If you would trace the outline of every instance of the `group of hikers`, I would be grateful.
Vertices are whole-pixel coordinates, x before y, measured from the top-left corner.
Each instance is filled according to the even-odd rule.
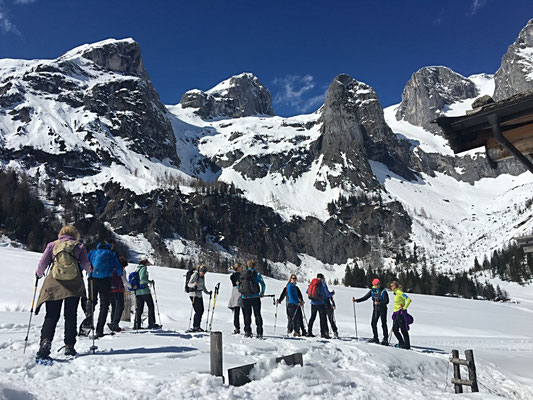
[[[88,252],[81,242],[79,233],[72,225],[61,227],[57,240],[48,244],[35,271],[36,278],[34,298],[39,279],[49,270],[41,289],[35,311],[36,315],[45,303],[46,313],[42,327],[37,359],[49,359],[51,350],[51,345],[64,302],[64,355],[76,355],[75,344],[77,335],[88,335],[93,330],[93,338],[102,338],[111,305],[111,320],[106,326],[113,332],[122,331],[119,325],[124,309],[124,293],[126,288],[135,294],[135,310],[134,329],[141,329],[142,316],[145,303],[148,308],[148,329],[158,329],[162,326],[156,323],[154,302],[152,298],[150,286],[155,290],[155,282],[150,280],[147,268],[150,264],[147,259],[140,260],[137,267],[126,280],[125,268],[128,264],[127,258],[117,256],[112,240],[107,240],[98,244],[97,248]],[[335,319],[335,291],[329,291],[324,275],[319,273],[310,283],[306,291],[311,305],[311,316],[305,324],[304,297],[297,284],[297,276],[293,273],[278,298],[273,295],[276,308],[276,322],[278,305],[286,299],[287,335],[314,337],[313,326],[318,313],[320,326],[320,337],[330,339],[329,323],[334,338],[338,338],[338,330]],[[257,338],[263,338],[263,320],[261,314],[261,298],[265,297],[266,286],[262,276],[255,268],[255,261],[249,260],[244,271],[243,265],[237,262],[231,275],[232,291],[228,306],[233,311],[234,333],[240,334],[240,315],[242,311],[245,337],[252,337],[252,312],[255,320]],[[206,289],[205,277],[208,267],[200,265],[186,274],[185,290],[189,296],[194,317],[191,332],[202,332],[201,321],[205,310],[202,293],[210,295],[209,309],[213,292]],[[387,292],[376,277],[372,283],[372,287],[366,295],[357,299],[352,297],[355,318],[355,304],[371,298],[373,302],[373,311],[371,323],[373,334],[372,342],[379,343],[377,324],[380,318],[384,336],[381,344],[388,345],[387,310],[389,299]],[[398,347],[409,349],[410,343],[408,331],[412,318],[406,311],[412,300],[402,292],[398,281],[393,281],[390,287],[394,294],[393,332],[398,340]],[[80,303],[86,316],[77,330],[77,310]],[[95,327],[93,314],[99,299],[100,309]],[[83,269],[89,277],[87,291],[82,275]],[[218,292],[218,285],[215,291],[215,305]]]

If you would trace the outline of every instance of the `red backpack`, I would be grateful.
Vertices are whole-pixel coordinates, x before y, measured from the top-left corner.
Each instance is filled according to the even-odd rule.
[[[321,282],[318,278],[314,278],[311,282],[308,288],[308,295],[309,299],[314,300],[320,300],[322,299],[321,292],[321,287],[322,283]]]

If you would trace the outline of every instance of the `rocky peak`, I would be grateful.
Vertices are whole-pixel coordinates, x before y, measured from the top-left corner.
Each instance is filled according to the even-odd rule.
[[[478,94],[478,90],[472,81],[446,67],[438,66],[422,68],[413,74],[407,83],[402,94],[402,101],[395,116],[398,120],[403,119],[414,125],[428,128],[432,128],[432,122],[445,107],[458,101],[476,97]]]
[[[376,189],[379,185],[373,174],[368,160],[383,162],[392,170],[409,179],[413,178],[413,174],[406,165],[409,147],[408,142],[400,142],[389,128],[385,121],[382,108],[376,93],[373,88],[366,84],[358,81],[346,74],[342,74],[336,77],[329,87],[319,121],[322,125],[321,130],[322,134],[319,151],[323,156],[324,163],[333,169],[337,170],[340,165],[342,169],[342,174],[332,174],[327,177],[332,187],[349,184],[367,189]]]
[[[533,19],[531,19],[521,31],[517,39],[508,49],[505,55],[503,56],[501,65],[495,75],[495,90],[493,98],[497,101],[504,99],[521,92],[533,89]]]
[[[58,61],[63,62],[72,60],[81,57],[90,60],[100,67],[106,70],[139,77],[149,81],[149,77],[144,67],[139,44],[131,38],[120,40],[110,39],[92,44],[86,44],[78,47],[68,52],[59,58]]]
[[[193,90],[186,92],[180,101],[180,105],[184,108],[193,108],[198,109],[194,112],[203,118],[209,119],[217,117],[226,117],[235,118],[256,115],[274,115],[272,104],[272,97],[268,89],[251,73],[242,73],[242,74],[234,76],[220,83],[211,89],[205,92],[198,90]]]

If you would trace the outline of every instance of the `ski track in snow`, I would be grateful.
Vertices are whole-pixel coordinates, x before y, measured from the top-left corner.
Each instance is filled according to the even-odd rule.
[[[413,352],[355,340],[351,296],[361,297],[367,289],[335,287],[338,308],[336,313],[341,339],[328,341],[317,338],[284,338],[286,319],[284,306],[279,306],[276,330],[274,333],[274,308],[270,298],[265,298],[262,303],[266,339],[261,341],[230,334],[233,330],[231,311],[226,308],[231,286],[228,275],[208,273],[206,279],[208,288],[222,282],[212,327],[223,332],[224,369],[258,361],[252,382],[242,387],[231,387],[209,374],[209,334],[186,334],[189,318],[190,304],[183,290],[184,270],[149,267],[150,277],[156,280],[163,330],[133,332],[130,323],[123,322],[124,332],[97,340],[97,354],[87,354],[92,341],[88,338],[80,338],[76,346],[80,354],[76,359],[47,366],[36,365],[34,360],[45,310],[33,318],[27,352],[23,351],[34,279],[33,272],[41,254],[0,246],[4,274],[12,280],[0,293],[0,399],[68,399],[74,395],[79,399],[167,399],[171,398],[242,399],[280,399],[321,398],[373,399],[392,395],[408,399],[453,399],[452,368],[448,360],[452,348],[458,349],[463,357],[465,349],[473,348],[481,394],[464,394],[462,398],[485,399],[533,399],[533,377],[531,373],[533,358],[533,295],[531,287],[516,287],[516,291],[523,300],[520,304],[504,304],[452,298],[414,295],[410,311],[415,318],[411,331]],[[371,303],[356,304],[359,339],[370,337]],[[291,367],[273,362],[274,357],[303,352],[304,366]],[[57,351],[62,345],[63,321],[60,320],[52,348],[52,357],[64,357]],[[266,278],[267,293],[279,294],[286,282]],[[318,334],[319,324],[316,320],[313,333]],[[306,316],[310,317],[310,306],[306,304]]]

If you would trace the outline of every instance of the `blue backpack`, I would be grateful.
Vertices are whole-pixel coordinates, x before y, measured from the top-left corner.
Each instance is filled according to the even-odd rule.
[[[92,275],[95,278],[101,279],[102,278],[111,277],[113,272],[114,268],[118,269],[119,263],[116,254],[110,249],[110,245],[103,244],[99,243],[96,250],[92,250],[89,255],[90,261],[94,268]]]
[[[140,279],[138,271],[135,271],[130,273],[128,277],[128,281],[130,285],[133,290],[138,290],[146,288],[144,284],[140,284]]]

